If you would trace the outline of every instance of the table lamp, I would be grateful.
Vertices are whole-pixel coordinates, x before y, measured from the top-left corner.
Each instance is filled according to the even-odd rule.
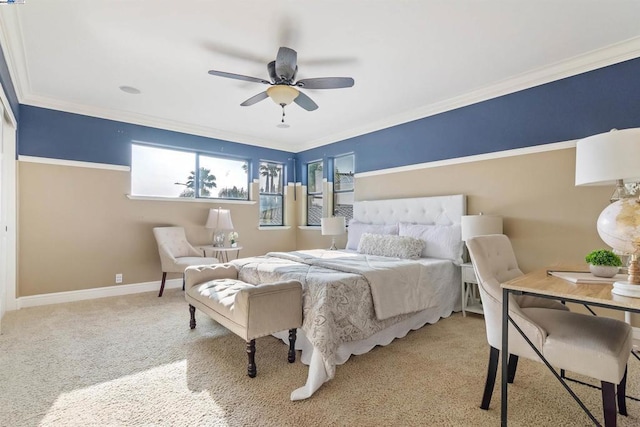
[[[494,234],[503,234],[503,221],[501,216],[485,215],[480,213],[477,215],[464,215],[461,219],[461,230],[462,240],[466,242],[469,239],[476,236]]]
[[[220,208],[215,209],[210,209],[207,221],[204,227],[214,230],[213,237],[213,246],[218,247],[223,247],[225,240],[225,232],[234,229],[231,218],[230,210]]]
[[[624,181],[633,182],[640,181],[640,128],[617,130],[591,136],[578,141],[576,147],[576,185],[611,185],[615,183],[618,186],[611,199],[612,203],[604,209],[597,220],[597,231],[603,241],[618,252],[629,255],[628,280],[615,282],[611,293],[626,296],[640,298],[640,268],[638,264],[638,256],[640,252],[640,199],[630,197],[624,188]]]
[[[624,186],[624,182],[635,182],[640,181],[640,128],[618,130],[614,129],[608,132],[595,135],[579,140],[576,145],[576,161],[575,186],[587,185],[591,186],[616,185],[616,188],[609,201],[613,202],[629,196]]]
[[[328,250],[335,250],[337,249],[335,240],[336,236],[344,234],[346,229],[345,226],[345,217],[335,217],[321,218],[321,235],[327,235],[332,236],[332,242],[331,246]]]
[[[461,235],[462,241],[466,242],[469,239],[476,236],[494,234],[503,234],[503,221],[501,216],[485,215],[481,212],[477,215],[463,215],[461,218]]]

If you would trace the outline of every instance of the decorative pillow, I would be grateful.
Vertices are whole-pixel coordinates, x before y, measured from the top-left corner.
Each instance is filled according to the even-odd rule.
[[[386,235],[363,233],[358,246],[358,252],[363,254],[402,258],[409,259],[415,259],[419,258],[425,243],[421,240],[406,236]]]
[[[348,230],[348,237],[346,249],[357,250],[362,234],[365,233],[385,235],[398,235],[398,225],[396,224],[388,225],[363,223],[352,219],[349,223]]]
[[[404,223],[399,223],[399,235],[412,237],[425,241],[425,246],[422,252],[422,257],[428,257],[452,260],[456,264],[462,264],[463,247],[463,243],[461,239],[461,228],[459,224],[449,225],[431,225]]]

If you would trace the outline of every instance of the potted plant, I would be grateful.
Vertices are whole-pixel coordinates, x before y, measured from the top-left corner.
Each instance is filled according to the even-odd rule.
[[[233,231],[229,233],[228,237],[230,242],[230,246],[235,248],[237,245],[238,233],[234,231]]]
[[[590,270],[593,276],[611,278],[617,274],[622,263],[620,257],[610,250],[604,249],[591,251],[584,259],[589,263]]]

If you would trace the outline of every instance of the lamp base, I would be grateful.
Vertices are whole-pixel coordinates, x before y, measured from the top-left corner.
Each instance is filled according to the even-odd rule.
[[[631,297],[636,298],[640,298],[640,285],[629,282],[624,282],[618,281],[613,284],[612,293],[617,295]]]
[[[327,250],[337,250],[336,241],[335,243],[335,238],[332,238],[332,242],[331,247]]]
[[[224,247],[225,239],[225,235],[224,231],[215,231],[213,237],[213,242],[212,242],[214,247]]]

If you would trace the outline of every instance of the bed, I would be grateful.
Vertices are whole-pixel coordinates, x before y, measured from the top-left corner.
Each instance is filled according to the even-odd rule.
[[[336,373],[336,366],[345,363],[351,356],[365,353],[377,345],[385,345],[428,323],[434,323],[460,309],[460,269],[463,248],[459,228],[462,215],[466,214],[466,199],[464,195],[445,196],[354,202],[354,218],[350,224],[346,250],[331,251],[322,249],[287,252],[273,252],[263,256],[238,259],[232,262],[239,268],[239,279],[249,283],[265,283],[290,279],[299,280],[303,285],[303,325],[298,334],[297,348],[302,351],[301,361],[310,366],[306,384],[291,393],[291,400],[307,399]],[[286,340],[286,334],[278,337]]]

